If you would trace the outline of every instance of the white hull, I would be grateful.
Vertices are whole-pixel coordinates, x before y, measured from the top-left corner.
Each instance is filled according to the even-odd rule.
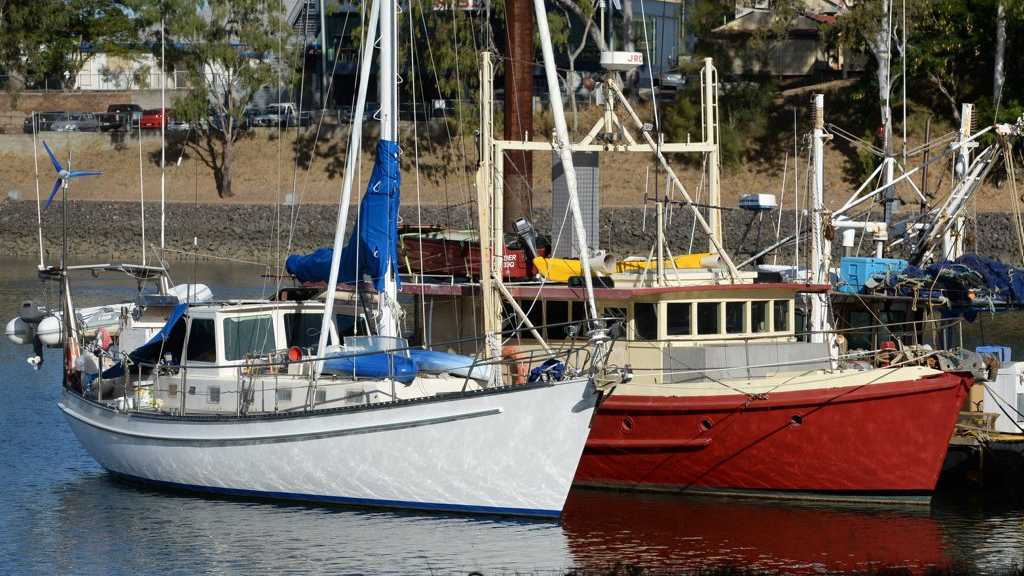
[[[588,433],[596,398],[592,384],[582,378],[550,386],[509,388],[435,400],[284,416],[203,418],[156,417],[138,413],[126,414],[97,405],[65,390],[60,404],[82,446],[107,470],[124,477],[179,488],[238,495],[388,507],[558,517],[567,497]]]

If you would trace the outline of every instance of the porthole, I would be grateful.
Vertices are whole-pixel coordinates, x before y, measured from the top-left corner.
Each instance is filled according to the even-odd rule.
[[[627,416],[623,420],[621,425],[623,430],[627,432],[631,432],[634,427],[634,422],[631,417]]]
[[[712,418],[703,418],[700,423],[700,430],[703,432],[712,429],[714,424]]]

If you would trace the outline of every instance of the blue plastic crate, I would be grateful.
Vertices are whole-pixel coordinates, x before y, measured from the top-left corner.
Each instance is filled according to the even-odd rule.
[[[984,346],[978,346],[975,351],[980,354],[991,354],[995,356],[1003,363],[1007,363],[1012,361],[1011,347],[999,345],[986,345]]]
[[[876,275],[882,276],[902,272],[908,265],[908,261],[900,259],[865,257],[842,257],[840,264],[840,284],[837,289],[841,292],[857,294],[863,292],[866,281]]]

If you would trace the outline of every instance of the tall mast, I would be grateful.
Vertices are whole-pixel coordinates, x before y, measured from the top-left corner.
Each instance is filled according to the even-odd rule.
[[[326,295],[325,310],[322,321],[317,350],[317,358],[323,358],[331,325],[334,320],[333,310],[344,239],[344,234],[349,212],[354,178],[360,155],[360,146],[362,135],[362,126],[374,46],[374,34],[377,29],[380,6],[379,0],[372,0],[366,36],[363,43],[363,50],[358,79],[358,90],[346,156],[346,165],[343,179],[342,192],[336,224],[332,258]],[[316,371],[318,376],[323,366],[323,362],[316,362]]]
[[[380,62],[379,71],[381,140],[397,142],[398,138],[397,41],[397,8],[395,0],[382,0],[380,8]],[[398,305],[395,263],[389,262],[385,278],[384,292],[379,302],[379,311],[378,334],[382,336],[397,336],[399,332],[394,307]]]
[[[811,231],[810,281],[815,284],[828,284],[831,252],[831,243],[826,237],[824,231],[824,221],[826,217],[823,199],[823,146],[827,136],[824,130],[823,107],[823,94],[814,94],[812,108],[813,134],[813,165],[814,171],[811,195]],[[827,325],[825,295],[813,293],[810,312],[811,342],[826,342]]]
[[[532,98],[534,89],[533,68],[534,43],[533,32],[534,16],[531,0],[508,0],[506,4],[508,45],[505,71],[504,139],[508,141],[522,141],[528,138],[533,130],[532,113]],[[527,215],[531,202],[533,174],[532,153],[524,150],[509,150],[504,153],[503,208],[503,226],[506,231],[514,230],[516,220]]]
[[[161,204],[160,227],[160,246],[162,251],[165,247],[165,205],[166,201],[165,188],[166,133],[166,124],[168,120],[166,108],[166,76],[165,53],[165,23],[163,14],[161,12],[161,153],[160,174]],[[140,139],[141,137],[141,121],[140,123]]]
[[[325,0],[320,0],[319,5],[320,32],[321,56],[321,93],[320,104],[322,109],[326,109],[326,102],[328,89],[327,56],[327,39]]]

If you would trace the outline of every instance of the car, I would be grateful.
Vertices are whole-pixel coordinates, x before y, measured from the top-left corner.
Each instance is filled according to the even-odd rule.
[[[162,125],[169,127],[170,123],[165,123],[164,116],[173,116],[173,111],[170,109],[147,109],[142,112],[139,122],[141,129],[160,129]]]
[[[94,113],[88,112],[69,112],[64,119],[60,119],[51,123],[51,130],[59,132],[97,132],[100,128],[100,122]]]
[[[120,129],[125,130],[138,127],[139,121],[142,115],[143,109],[138,104],[110,104],[107,109],[107,113],[117,115],[120,121]]]
[[[68,113],[61,111],[50,111],[46,112],[35,112],[35,119],[36,127],[40,132],[52,130],[51,126],[54,121],[60,121],[66,119]],[[30,114],[25,117],[23,127],[24,133],[29,134],[33,133],[33,116]]]
[[[308,111],[298,112],[294,104],[290,103],[275,103],[267,106],[263,112],[253,117],[253,124],[256,126],[266,127],[291,126],[308,126],[311,122],[311,115]]]

